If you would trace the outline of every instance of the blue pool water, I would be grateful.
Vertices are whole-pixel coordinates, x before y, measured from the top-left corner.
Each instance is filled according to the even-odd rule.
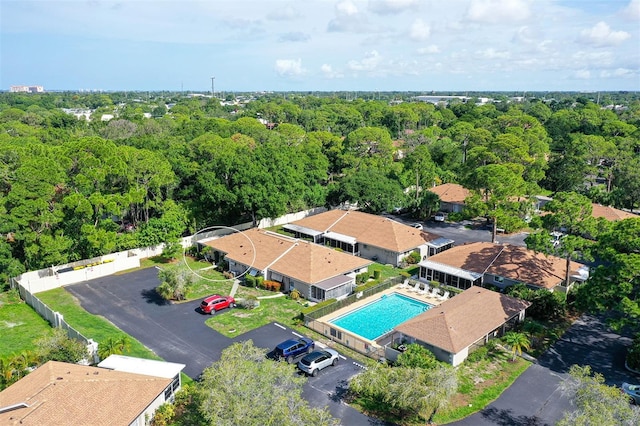
[[[396,293],[388,295],[384,295],[378,300],[330,321],[331,323],[370,340],[374,340],[384,334],[392,330],[395,326],[424,312],[433,306]]]

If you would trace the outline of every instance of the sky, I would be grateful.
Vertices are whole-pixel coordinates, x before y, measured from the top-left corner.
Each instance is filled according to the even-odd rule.
[[[47,90],[130,90],[211,91],[212,85],[215,92],[266,91],[581,91],[640,91],[640,0],[198,0],[121,0],[0,0],[0,90],[8,90],[11,85],[42,85]]]

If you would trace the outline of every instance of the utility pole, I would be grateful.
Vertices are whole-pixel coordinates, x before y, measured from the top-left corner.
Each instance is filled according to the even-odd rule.
[[[215,77],[211,77],[211,88],[212,98],[215,97],[215,92],[214,85]]]

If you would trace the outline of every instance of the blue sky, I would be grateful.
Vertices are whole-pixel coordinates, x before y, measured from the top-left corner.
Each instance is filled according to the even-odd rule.
[[[215,77],[215,91],[439,91],[557,91],[640,90],[640,0],[214,0],[202,1],[110,0],[0,0],[0,89],[7,90],[11,84],[43,85],[48,90],[211,90],[211,76]]]

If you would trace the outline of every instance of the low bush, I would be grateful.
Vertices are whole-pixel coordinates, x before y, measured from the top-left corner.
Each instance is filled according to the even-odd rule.
[[[364,272],[357,275],[356,276],[356,283],[359,284],[363,284],[367,282],[369,278],[369,274],[368,272]]]
[[[270,291],[279,292],[282,285],[280,282],[270,280],[266,280],[262,282],[265,289]]]
[[[254,296],[248,296],[247,298],[235,300],[238,307],[246,309],[254,309],[260,306],[260,301]]]
[[[489,351],[489,349],[485,346],[483,346],[478,348],[468,355],[467,360],[468,361],[473,363],[478,362],[487,358]]]
[[[639,371],[640,369],[640,334],[637,334],[631,346],[628,351],[626,360],[629,368]]]
[[[336,299],[328,299],[326,300],[318,303],[314,305],[309,307],[305,307],[301,312],[303,314],[308,314],[325,306],[331,305],[332,304],[336,302]]]
[[[290,292],[289,297],[293,300],[298,300],[301,298],[301,294],[300,293],[297,289],[294,289]]]
[[[245,285],[248,287],[256,287],[256,280],[254,276],[250,275],[247,274],[245,277]]]
[[[380,280],[382,271],[380,270],[374,270],[373,272],[373,276],[374,280]]]

